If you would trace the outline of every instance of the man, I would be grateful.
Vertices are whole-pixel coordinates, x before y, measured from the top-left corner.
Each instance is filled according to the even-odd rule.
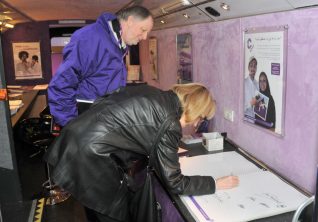
[[[248,65],[249,76],[246,77],[244,83],[244,89],[245,93],[244,100],[244,114],[246,117],[250,117],[253,119],[255,118],[255,114],[254,113],[253,108],[256,102],[255,96],[256,94],[259,90],[257,81],[255,80],[255,76],[257,69],[257,61],[255,57],[251,57]]]
[[[39,64],[39,59],[37,55],[34,55],[33,54],[31,63],[30,68],[31,72],[35,74],[39,74],[41,72]]]
[[[177,194],[196,195],[211,194],[220,189],[229,189],[238,185],[240,179],[235,176],[229,176],[218,178],[213,178],[209,176],[186,176],[181,173],[178,152],[178,147],[182,133],[182,127],[189,126],[197,127],[203,119],[211,119],[214,115],[216,109],[213,97],[203,85],[195,83],[174,85],[171,90],[165,91],[146,85],[126,87],[119,92],[100,99],[87,111],[64,127],[59,137],[53,143],[48,152],[47,160],[53,167],[52,177],[58,185],[69,192],[86,207],[95,211],[99,221],[130,221],[129,204],[129,195],[124,178],[124,171],[131,172],[134,161],[143,157],[149,156],[156,173],[163,184],[172,192]],[[124,163],[124,166],[117,163]]]
[[[124,9],[117,13],[117,16],[107,13],[102,14],[95,23],[82,28],[73,34],[70,42],[64,49],[63,54],[64,60],[51,81],[48,90],[48,100],[50,111],[53,116],[56,123],[61,126],[65,126],[68,122],[76,117],[79,113],[77,101],[93,102],[97,98],[107,93],[111,93],[126,85],[127,71],[123,59],[127,51],[127,45],[136,45],[140,41],[146,39],[153,26],[153,19],[150,12],[146,8],[139,6],[135,6]]]

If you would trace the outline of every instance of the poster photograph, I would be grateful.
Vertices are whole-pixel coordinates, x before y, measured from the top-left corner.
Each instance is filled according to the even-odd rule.
[[[12,43],[14,64],[15,76],[16,81],[17,80],[28,79],[37,79],[42,78],[41,56],[40,55],[40,43],[38,42],[14,42],[16,43]]]
[[[177,64],[178,70],[177,68],[178,77],[177,75],[178,82],[183,83],[185,83],[192,82],[193,78],[192,73],[192,41],[191,34],[187,33],[183,34],[178,34],[177,37]]]
[[[273,132],[279,136],[283,136],[283,131],[285,95],[285,87],[284,82],[286,74],[286,50],[287,28],[282,26],[280,27],[273,27],[267,28],[246,30],[244,33],[244,85],[243,95],[244,101],[244,121],[260,127],[269,131]]]
[[[152,37],[150,38],[149,39],[149,49],[150,67],[150,74],[153,80],[158,80],[158,72],[157,63],[158,65],[157,58],[157,39],[153,37]]]

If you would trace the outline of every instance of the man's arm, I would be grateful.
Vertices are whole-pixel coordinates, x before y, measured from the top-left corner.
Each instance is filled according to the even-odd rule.
[[[64,57],[64,61],[60,66],[50,83],[48,89],[48,101],[51,113],[54,118],[55,123],[59,124],[61,126],[65,126],[70,120],[74,119],[78,115],[76,98],[78,86],[80,79],[83,75],[81,65],[85,55],[82,51],[82,45],[80,41],[70,42],[65,48],[63,53]]]

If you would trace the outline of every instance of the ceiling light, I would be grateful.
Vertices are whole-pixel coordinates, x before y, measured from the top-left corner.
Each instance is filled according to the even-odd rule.
[[[173,1],[167,4],[161,6],[160,9],[161,13],[163,14],[167,14],[173,11],[175,11],[185,7],[186,6],[188,6],[192,4],[187,0],[176,0],[174,1]]]
[[[12,18],[11,17],[6,15],[1,15],[0,13],[0,20],[3,22],[12,20]]]
[[[182,0],[182,4],[185,5],[190,5],[191,3],[187,0]]]
[[[4,26],[7,28],[14,28],[14,25],[9,23],[5,23]]]
[[[6,21],[0,21],[0,28],[4,27],[7,28],[14,28],[14,25],[9,23]]]
[[[4,14],[10,14],[15,12],[8,10],[6,11],[1,12]]]
[[[229,11],[230,10],[230,6],[225,3],[221,3],[220,6],[221,8],[227,11]]]
[[[59,20],[58,23],[61,24],[85,24],[86,22],[86,20]]]

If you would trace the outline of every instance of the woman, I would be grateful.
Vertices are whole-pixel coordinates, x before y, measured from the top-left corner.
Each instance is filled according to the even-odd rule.
[[[107,96],[99,100],[92,107],[66,126],[62,131],[60,136],[53,143],[48,154],[48,162],[54,167],[53,176],[55,183],[70,193],[85,206],[103,215],[103,221],[129,221],[129,215],[124,214],[127,202],[118,200],[124,195],[120,190],[123,174],[118,167],[117,162],[124,163],[128,169],[135,160],[149,155],[153,147],[160,128],[165,122],[166,129],[161,133],[154,153],[153,166],[161,182],[174,193],[178,194],[197,195],[214,193],[216,189],[227,189],[238,185],[238,178],[234,176],[220,178],[216,180],[208,176],[182,176],[178,159],[178,146],[182,133],[182,127],[189,125],[197,126],[203,118],[211,119],[215,111],[215,103],[208,90],[202,85],[194,84],[174,85],[170,91],[162,91],[156,88],[146,85],[126,87],[119,92]]]
[[[27,61],[28,57],[29,57],[29,53],[26,51],[20,51],[18,55],[18,56],[20,60],[20,62],[16,64],[16,71],[19,76],[26,75],[24,74],[28,74],[32,73],[30,71],[30,65],[31,65],[29,61]]]
[[[275,130],[276,118],[275,103],[273,98],[271,94],[270,88],[267,76],[265,72],[261,72],[259,78],[259,88],[260,92],[269,98],[269,99],[265,121],[267,124],[261,124],[264,120],[262,120],[259,116],[255,115],[255,118],[260,121],[256,121],[256,123],[260,123],[261,125]]]

